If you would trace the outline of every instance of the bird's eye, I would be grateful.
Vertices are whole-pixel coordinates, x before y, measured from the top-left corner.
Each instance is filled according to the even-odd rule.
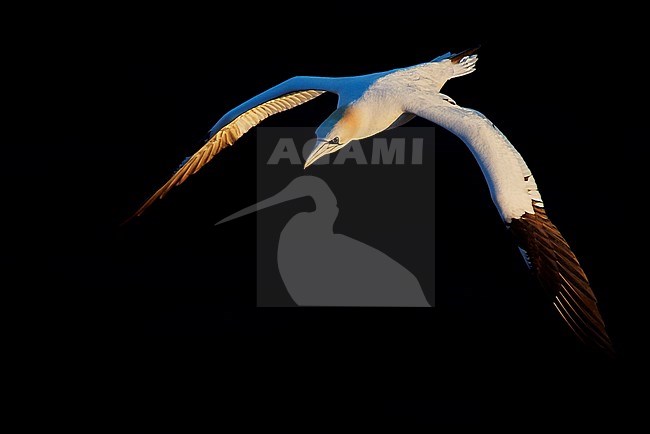
[[[330,140],[329,144],[339,144],[339,137],[335,137],[334,139]]]

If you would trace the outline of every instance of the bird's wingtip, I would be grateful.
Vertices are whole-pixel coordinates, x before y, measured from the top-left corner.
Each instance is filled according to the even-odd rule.
[[[123,220],[119,225],[119,227],[123,227],[127,225],[129,223],[136,218],[140,216],[137,212],[129,217]]]

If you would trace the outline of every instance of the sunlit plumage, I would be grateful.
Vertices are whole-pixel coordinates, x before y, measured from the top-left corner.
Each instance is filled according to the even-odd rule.
[[[596,298],[578,261],[560,233],[548,218],[533,175],[521,156],[500,130],[481,113],[458,105],[449,97],[439,92],[448,79],[464,76],[474,71],[477,57],[473,49],[454,55],[448,53],[428,62],[410,67],[356,77],[329,78],[323,77],[294,77],[252,98],[229,112],[215,124],[205,145],[184,163],[173,175],[134,215],[140,215],[153,203],[196,172],[218,153],[267,117],[298,106],[326,92],[332,92],[339,96],[338,108],[316,129],[317,138],[315,146],[305,163],[305,168],[323,156],[337,151],[353,140],[363,139],[407,122],[415,116],[427,119],[455,134],[466,144],[478,162],[488,184],[492,198],[502,219],[514,234],[526,263],[549,294],[559,315],[579,338],[590,345],[611,352],[612,346],[596,303]]]

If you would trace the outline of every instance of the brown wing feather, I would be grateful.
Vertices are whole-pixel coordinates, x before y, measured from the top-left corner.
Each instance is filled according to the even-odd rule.
[[[534,214],[525,213],[521,218],[512,220],[510,227],[521,247],[527,255],[530,266],[542,285],[553,298],[553,304],[563,319],[574,333],[583,341],[609,352],[613,352],[611,341],[606,331],[604,323],[597,306],[597,301],[584,272],[568,244],[557,228],[549,219],[544,208],[534,205]]]
[[[311,100],[321,95],[325,91],[305,90],[284,95],[261,104],[239,116],[216,133],[190,158],[177,170],[171,178],[148,199],[136,212],[132,218],[140,215],[158,199],[163,198],[172,188],[181,184],[191,175],[197,172],[217,154],[226,147],[231,145],[252,128],[270,116],[288,110]]]

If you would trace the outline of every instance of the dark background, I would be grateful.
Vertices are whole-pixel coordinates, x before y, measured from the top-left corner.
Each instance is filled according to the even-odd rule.
[[[645,376],[639,358],[647,340],[641,330],[647,319],[641,314],[645,252],[637,253],[629,247],[641,245],[646,225],[641,204],[648,198],[640,163],[645,152],[644,84],[641,13],[631,9],[570,11],[548,5],[519,9],[435,5],[436,15],[406,3],[381,16],[353,16],[329,3],[327,11],[259,11],[249,20],[252,4],[218,14],[199,10],[135,12],[131,9],[83,13],[84,19],[53,19],[43,10],[5,40],[4,62],[10,73],[4,84],[6,112],[3,131],[5,205],[3,214],[6,290],[18,299],[7,304],[10,331],[34,389],[27,388],[53,417],[71,421],[90,414],[91,427],[123,422],[146,431],[156,426],[183,432],[228,424],[302,427],[305,431],[375,426],[458,426],[487,423],[510,427],[632,424],[645,404],[631,395]],[[533,169],[550,215],[576,252],[592,282],[619,357],[613,362],[580,347],[559,321],[523,265],[492,204],[477,164],[459,140],[439,129],[437,136],[437,242],[436,307],[432,309],[261,309],[255,307],[255,219],[232,222],[227,235],[211,226],[218,218],[255,202],[255,133],[249,134],[136,222],[120,228],[120,223],[202,142],[208,129],[223,113],[253,95],[293,75],[354,75],[411,65],[482,43],[477,73],[450,82],[444,89],[458,104],[481,110],[509,137]],[[316,125],[332,110],[336,100],[328,95],[301,108],[268,120],[267,126]]]

